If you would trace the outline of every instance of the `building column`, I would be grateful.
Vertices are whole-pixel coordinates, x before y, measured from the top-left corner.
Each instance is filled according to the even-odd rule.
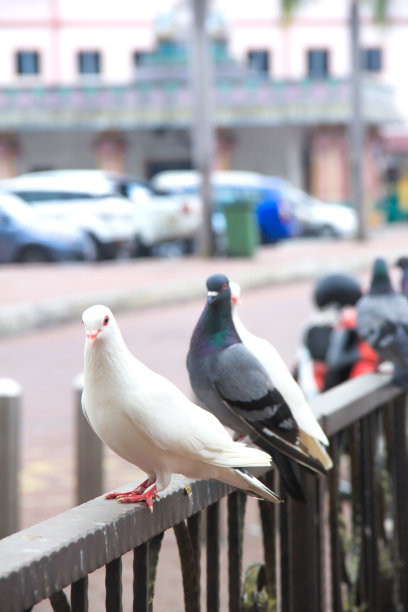
[[[344,128],[334,127],[326,127],[318,128],[311,134],[310,149],[310,169],[309,182],[311,194],[320,199],[328,202],[333,201],[339,202],[348,200],[348,177],[347,162],[346,133]]]
[[[14,135],[4,134],[0,134],[0,179],[3,179],[16,176],[18,173],[18,169],[17,169],[19,157],[19,147],[17,139]]]
[[[124,172],[125,168],[125,156],[127,145],[124,135],[118,132],[101,132],[95,140],[95,145],[96,165],[98,169],[115,172]]]
[[[213,170],[231,170],[231,161],[232,155],[235,145],[235,136],[233,130],[226,128],[219,128],[216,132],[216,138],[215,157],[213,166]]]

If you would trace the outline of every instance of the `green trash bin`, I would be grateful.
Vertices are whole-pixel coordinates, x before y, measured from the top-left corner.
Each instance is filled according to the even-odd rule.
[[[225,206],[224,211],[226,222],[227,253],[229,256],[244,257],[252,257],[256,251],[256,249],[259,244],[259,231],[255,211],[254,202],[246,200],[239,200]]]

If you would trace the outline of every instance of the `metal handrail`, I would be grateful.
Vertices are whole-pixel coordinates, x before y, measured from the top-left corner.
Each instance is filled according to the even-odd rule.
[[[187,561],[183,568],[186,610],[199,610],[197,579],[199,568],[199,519],[201,510],[210,509],[207,515],[207,580],[218,572],[217,503],[222,497],[229,495],[229,540],[234,549],[230,556],[230,584],[235,585],[230,591],[230,601],[238,602],[240,595],[240,549],[242,545],[243,501],[244,495],[217,481],[189,481],[177,475],[159,501],[155,502],[153,515],[145,507],[107,502],[100,497],[10,536],[0,541],[0,610],[14,612],[26,610],[43,599],[51,598],[54,609],[70,609],[67,602],[58,608],[63,588],[71,585],[71,599],[83,604],[72,604],[72,609],[86,610],[86,575],[106,564],[107,584],[116,584],[116,595],[107,595],[107,609],[119,611],[120,558],[130,550],[135,549],[134,596],[144,599],[139,610],[148,610],[148,555],[152,566],[156,563],[162,535],[167,528],[174,528],[179,546],[185,546]],[[302,581],[310,594],[314,584],[311,608],[303,604],[302,610],[342,609],[337,582],[341,581],[338,505],[339,459],[339,436],[359,427],[360,442],[361,477],[365,487],[371,483],[370,460],[373,440],[372,419],[381,410],[395,420],[390,436],[395,441],[395,456],[391,457],[397,490],[403,501],[397,499],[395,524],[400,531],[405,529],[400,519],[408,494],[403,478],[406,464],[405,429],[406,394],[390,383],[390,377],[372,374],[350,381],[316,398],[311,404],[330,438],[335,466],[328,479],[306,476],[305,480],[310,502],[308,508],[288,501],[279,507],[264,503],[261,514],[264,530],[265,561],[271,555],[273,535],[280,531],[281,563],[281,609],[296,610],[295,601],[304,599]],[[373,487],[369,494],[373,508],[363,506],[363,520],[375,524],[375,492]],[[399,550],[399,559],[404,565],[401,585],[407,572],[408,552],[403,542]],[[265,574],[276,579],[269,564]],[[189,600],[186,593],[195,591],[195,595]],[[367,544],[371,546],[372,540],[366,534]],[[326,506],[329,494],[331,507]],[[330,518],[330,538],[327,531]],[[156,556],[152,562],[152,550]]]

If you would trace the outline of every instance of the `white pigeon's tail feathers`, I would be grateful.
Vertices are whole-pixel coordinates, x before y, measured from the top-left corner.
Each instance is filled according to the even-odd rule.
[[[271,456],[267,453],[257,448],[248,447],[243,444],[235,441],[231,446],[220,452],[214,457],[209,458],[208,462],[216,466],[223,467],[230,467],[234,468],[239,467],[257,467],[270,466],[272,462]]]
[[[239,488],[245,490],[246,493],[254,497],[275,503],[280,503],[284,500],[261,482],[244,468],[235,468],[233,471],[236,477],[237,475],[241,482],[235,485]]]
[[[330,470],[334,466],[331,458],[323,446],[320,441],[300,430],[299,435],[300,442],[305,446],[312,457],[318,460],[326,471]]]

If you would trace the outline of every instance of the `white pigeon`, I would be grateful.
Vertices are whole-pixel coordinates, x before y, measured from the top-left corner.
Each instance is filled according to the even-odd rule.
[[[241,289],[238,283],[230,281],[232,308],[232,317],[235,328],[243,343],[261,363],[268,374],[273,384],[279,391],[289,406],[299,428],[300,439],[305,443],[306,448],[312,449],[327,471],[333,464],[324,447],[330,445],[327,437],[315,417],[305,398],[304,394],[292,376],[285,363],[278,352],[270,342],[249,332],[240,319],[238,313],[238,306],[240,302]]]
[[[234,442],[219,420],[207,411],[194,404],[170,381],[151,370],[134,357],[127,348],[113,314],[107,306],[98,305],[87,308],[82,317],[86,332],[84,355],[84,388],[82,398],[82,409],[89,423],[96,433],[116,454],[145,471],[148,478],[131,492],[109,494],[106,498],[114,498],[119,502],[132,502],[145,501],[152,512],[152,500],[169,485],[173,473],[182,474],[191,479],[216,479],[243,490],[251,495],[278,503],[282,499],[265,486],[244,468],[271,465],[270,456],[263,451]]]

